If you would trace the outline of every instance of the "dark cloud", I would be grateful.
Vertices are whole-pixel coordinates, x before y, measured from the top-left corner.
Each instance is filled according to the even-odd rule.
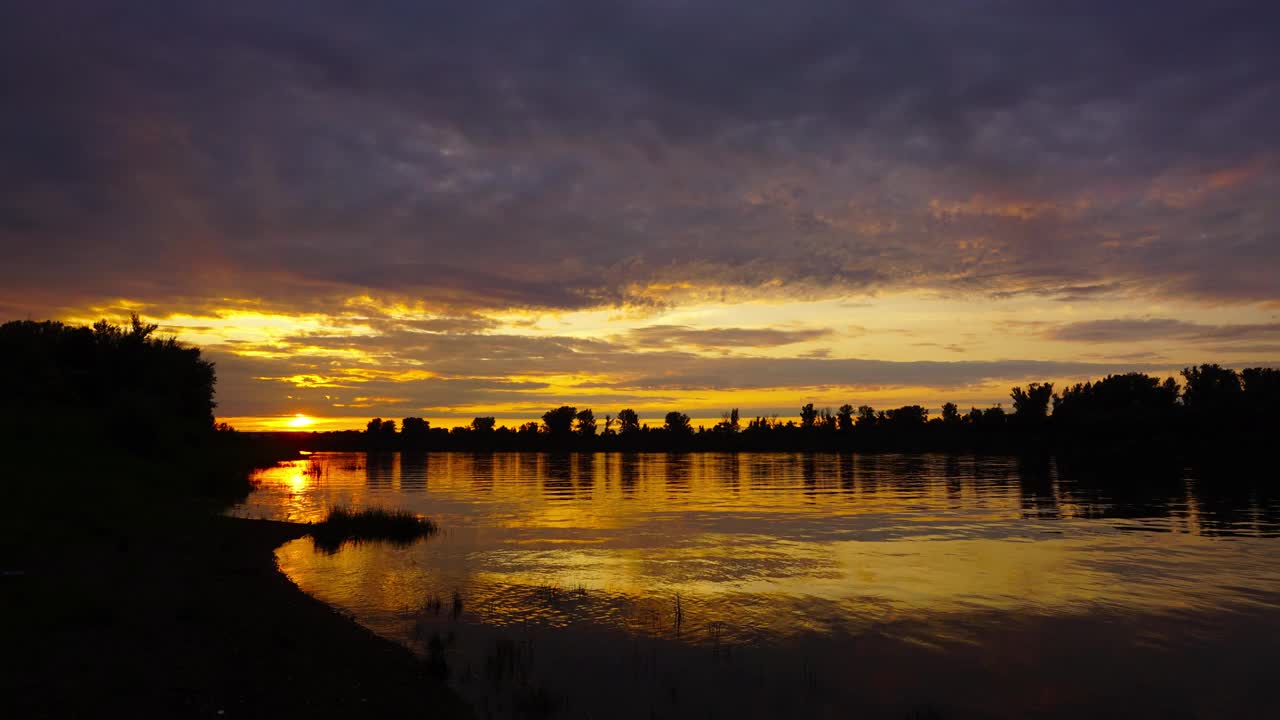
[[[1273,3],[997,1],[785,2],[393,2],[364,7],[334,0],[125,4],[49,0],[0,10],[0,181],[3,306],[32,312],[122,296],[169,304],[249,296],[299,309],[366,292],[408,297],[457,311],[517,306],[564,308],[670,301],[681,293],[733,298],[768,291],[804,298],[899,287],[1086,300],[1118,292],[1252,302],[1280,297],[1276,146],[1280,148],[1280,54],[1273,36],[1280,14]]]
[[[1160,368],[1148,365],[1105,363],[1010,360],[1006,361],[913,361],[899,362],[855,359],[769,358],[684,358],[667,366],[663,372],[641,375],[619,382],[619,386],[643,389],[676,390],[715,389],[724,390],[756,389],[776,387],[804,388],[823,387],[849,387],[872,390],[906,387],[946,389],[977,385],[993,381],[1047,380],[1066,377],[1102,376],[1112,372],[1143,371]]]
[[[1255,341],[1267,339],[1280,339],[1280,323],[1228,324],[1220,325],[1202,324],[1167,318],[1133,318],[1086,321],[1066,324],[1050,328],[1044,332],[1044,338],[1072,342],[1097,343],[1137,342],[1155,340],[1177,340],[1198,342],[1223,341]]]
[[[629,344],[647,348],[658,347],[685,346],[707,349],[746,350],[782,346],[816,340],[832,335],[831,329],[801,329],[789,330],[769,328],[700,328],[677,325],[652,325],[630,331],[625,335],[625,341]]]

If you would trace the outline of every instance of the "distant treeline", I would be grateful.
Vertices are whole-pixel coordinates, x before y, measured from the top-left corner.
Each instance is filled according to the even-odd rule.
[[[201,351],[170,338],[156,337],[157,325],[143,323],[135,316],[128,328],[101,321],[89,328],[54,322],[16,321],[0,325],[0,446],[10,452],[9,461],[22,465],[58,463],[65,476],[78,476],[85,484],[160,483],[173,490],[226,498],[248,491],[247,470],[279,458],[284,449],[214,424],[214,365],[201,357]],[[26,483],[23,473],[9,473],[12,482]]]
[[[157,464],[184,463],[183,481],[204,477],[195,486],[207,485],[231,469],[265,462],[298,449],[363,451],[490,450],[582,451],[772,451],[917,450],[1126,454],[1132,458],[1232,457],[1270,450],[1280,428],[1280,369],[1258,367],[1238,371],[1208,364],[1183,369],[1180,382],[1131,372],[1056,390],[1050,382],[1011,388],[1011,406],[963,410],[948,402],[936,417],[919,404],[881,410],[847,403],[834,409],[805,404],[793,418],[761,417],[743,418],[732,408],[712,427],[693,427],[688,416],[676,411],[651,420],[628,408],[599,418],[592,409],[561,406],[515,428],[497,427],[493,417],[476,417],[467,427],[433,428],[424,418],[371,419],[363,432],[244,434],[214,424],[214,368],[197,349],[155,334],[157,327],[135,319],[125,328],[102,321],[89,328],[53,322],[18,321],[0,325],[0,444],[26,454],[53,453],[67,461],[87,462],[85,458],[126,456]]]
[[[962,410],[953,403],[946,403],[937,417],[918,404],[883,410],[846,404],[833,410],[805,404],[793,418],[761,417],[742,419],[737,409],[728,410],[713,427],[693,427],[687,414],[669,411],[658,426],[649,426],[632,408],[599,417],[592,409],[564,406],[547,411],[540,422],[529,422],[516,427],[497,427],[493,417],[476,417],[467,427],[435,428],[422,418],[408,417],[398,421],[374,417],[363,431],[290,434],[296,446],[314,450],[376,451],[453,450],[709,451],[971,450],[1000,452],[1047,451],[1072,454],[1134,452],[1174,456],[1259,449],[1276,437],[1280,390],[1280,369],[1254,368],[1238,371],[1209,364],[1183,369],[1181,382],[1135,373],[1117,375],[1056,390],[1051,382],[1011,388],[1011,405]]]

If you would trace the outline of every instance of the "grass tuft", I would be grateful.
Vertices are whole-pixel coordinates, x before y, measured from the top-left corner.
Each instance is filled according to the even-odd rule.
[[[327,552],[335,552],[346,542],[386,541],[405,546],[420,538],[429,536],[438,531],[437,525],[432,521],[407,511],[372,508],[360,510],[337,506],[332,508],[326,520],[312,525],[311,532],[315,546]]]

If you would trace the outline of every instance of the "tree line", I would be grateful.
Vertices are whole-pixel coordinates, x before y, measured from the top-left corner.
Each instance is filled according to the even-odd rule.
[[[792,418],[758,416],[743,420],[738,409],[728,409],[714,426],[693,426],[688,414],[670,411],[652,426],[631,407],[599,418],[593,409],[565,405],[546,411],[541,418],[515,427],[497,426],[494,416],[475,417],[469,425],[442,429],[419,417],[369,420],[366,430],[308,434],[312,449],[355,450],[657,450],[865,450],[884,449],[1021,451],[1031,449],[1082,453],[1100,450],[1192,451],[1259,446],[1277,427],[1277,410],[1280,406],[1280,369],[1259,367],[1238,371],[1210,363],[1182,370],[1182,382],[1136,373],[1114,375],[1057,389],[1052,382],[1037,382],[1011,388],[1009,404],[963,411],[954,403],[945,403],[937,416],[918,404],[885,409],[847,403],[834,409],[805,403]]]
[[[291,449],[378,451],[389,450],[767,451],[774,450],[938,450],[1011,452],[1050,451],[1061,454],[1124,453],[1140,458],[1215,454],[1226,457],[1268,449],[1280,426],[1280,370],[1258,366],[1238,371],[1210,363],[1183,369],[1180,380],[1130,372],[1057,389],[1053,383],[1039,382],[1011,388],[1009,404],[963,411],[954,403],[945,403],[936,417],[919,404],[883,409],[847,403],[834,409],[805,403],[792,418],[744,417],[732,408],[710,427],[694,426],[688,415],[674,410],[659,418],[643,418],[632,407],[598,416],[593,409],[563,405],[517,427],[498,426],[493,416],[476,417],[465,427],[440,428],[419,417],[370,420],[364,431],[276,434],[269,441],[214,424],[214,369],[197,348],[155,334],[158,327],[135,318],[124,328],[102,321],[88,328],[53,322],[18,321],[0,325],[0,441],[13,450],[28,451],[78,449],[80,458],[103,452],[165,462],[196,459],[193,472],[227,475],[209,468],[241,467],[285,454]]]
[[[215,370],[199,349],[157,334],[158,326],[133,317],[127,327],[100,321],[91,326],[76,326],[53,321],[17,321],[0,324],[0,444],[19,465],[52,462],[77,470],[63,473],[86,485],[119,488],[126,484],[151,486],[231,500],[251,489],[246,476],[253,467],[270,464],[289,451],[215,424]],[[13,483],[26,482],[25,474],[10,474]]]

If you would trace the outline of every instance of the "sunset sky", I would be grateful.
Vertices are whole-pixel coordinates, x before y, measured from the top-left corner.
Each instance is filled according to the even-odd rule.
[[[1008,404],[1008,387],[1035,379],[1065,382],[1135,369],[1166,376],[1191,363],[1280,366],[1280,7],[1271,2],[1047,0],[440,2],[122,2],[45,0],[0,5],[0,319],[121,320],[134,312],[204,349],[218,367],[218,416],[244,430],[281,427],[302,413],[322,429],[362,426],[369,417],[425,416],[438,425],[464,424],[481,413],[515,424],[560,404],[593,407],[598,417],[631,406],[653,425],[670,409],[710,422],[731,406],[746,415],[795,416],[800,405]]]

